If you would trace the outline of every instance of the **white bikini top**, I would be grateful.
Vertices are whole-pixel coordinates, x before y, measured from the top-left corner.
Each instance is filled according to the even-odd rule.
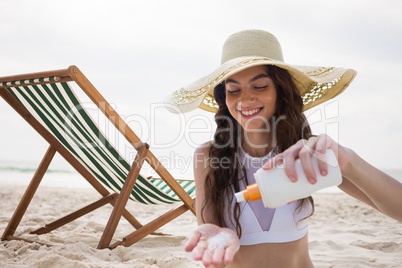
[[[242,233],[240,240],[240,245],[251,245],[263,243],[280,243],[294,241],[300,239],[306,235],[308,231],[308,220],[304,218],[311,213],[311,205],[306,205],[300,209],[296,209],[299,203],[299,201],[273,209],[264,207],[261,200],[240,203],[240,215],[239,222],[242,228]],[[246,170],[248,182],[250,184],[256,183],[253,174],[271,157],[277,152],[275,147],[269,154],[263,157],[253,157],[249,155],[241,149],[239,150],[240,160],[243,164]],[[234,219],[230,219],[228,224],[232,224],[231,228],[235,231]],[[243,180],[240,185],[241,190],[247,188]],[[235,198],[232,199],[232,210],[235,204]]]

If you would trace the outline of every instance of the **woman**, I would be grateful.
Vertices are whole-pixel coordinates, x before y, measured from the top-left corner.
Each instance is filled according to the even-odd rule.
[[[311,197],[291,203],[275,209],[265,208],[260,200],[244,204],[235,202],[234,194],[255,181],[252,175],[262,165],[266,170],[283,163],[286,174],[293,183],[298,180],[294,165],[295,159],[300,158],[305,175],[313,185],[317,179],[311,163],[312,157],[319,156],[319,170],[324,177],[327,172],[327,165],[322,155],[331,148],[337,156],[343,179],[339,189],[396,219],[402,220],[402,200],[402,185],[398,182],[367,163],[351,150],[336,143],[326,135],[313,136],[304,115],[304,111],[335,96],[344,90],[355,76],[355,71],[350,69],[294,66],[284,63],[279,42],[271,33],[258,30],[246,30],[234,34],[225,41],[222,53],[222,65],[216,71],[192,84],[173,93],[169,101],[176,111],[188,111],[197,107],[216,112],[215,119],[217,127],[213,140],[199,147],[194,155],[194,174],[196,182],[196,207],[199,226],[190,237],[185,249],[193,252],[194,260],[201,260],[205,266],[219,266],[223,264],[234,267],[313,267],[308,251],[308,218],[313,214],[314,204]]]

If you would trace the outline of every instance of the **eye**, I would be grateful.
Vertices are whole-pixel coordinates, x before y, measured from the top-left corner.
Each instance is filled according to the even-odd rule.
[[[227,90],[227,94],[235,95],[240,93],[240,90]]]
[[[266,77],[264,77],[255,81],[252,86],[253,86],[254,89],[258,91],[262,91],[271,87],[272,83],[270,78]]]
[[[258,91],[262,91],[268,88],[269,86],[269,84],[261,84],[263,85],[258,85],[254,86],[254,89]]]
[[[228,87],[227,85],[226,89],[226,93],[229,94],[236,95],[234,94],[239,94],[241,90],[239,88],[233,87]]]

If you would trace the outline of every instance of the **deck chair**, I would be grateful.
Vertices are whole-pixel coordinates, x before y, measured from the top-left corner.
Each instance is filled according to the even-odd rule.
[[[39,235],[47,233],[88,213],[106,204],[111,204],[113,209],[98,245],[98,249],[109,248],[114,248],[120,245],[129,246],[148,235],[153,233],[162,226],[189,210],[195,214],[195,186],[193,181],[178,181],[173,177],[149,149],[149,144],[143,143],[140,139],[76,66],[70,66],[68,69],[4,77],[0,77],[0,94],[49,144],[48,148],[6,228],[1,238],[3,240],[24,240],[30,242],[38,242],[26,238],[14,236],[15,232],[56,152],[60,154],[82,177],[86,179],[101,196],[100,199],[74,212],[30,233]],[[76,83],[89,98],[133,147],[137,152],[131,164],[123,157],[111,143],[85,109],[73,90],[72,83]],[[144,225],[143,225],[125,208],[129,199],[146,204],[182,202],[182,204]],[[122,216],[136,229],[122,239],[112,243],[113,236]],[[148,179],[141,175],[140,170],[145,160],[160,178],[156,179]]]

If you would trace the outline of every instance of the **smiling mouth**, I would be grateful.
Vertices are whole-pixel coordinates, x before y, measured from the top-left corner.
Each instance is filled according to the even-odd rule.
[[[240,113],[245,116],[252,116],[256,114],[262,110],[262,108],[255,108],[257,109],[245,110],[244,111],[242,110],[241,109]]]

